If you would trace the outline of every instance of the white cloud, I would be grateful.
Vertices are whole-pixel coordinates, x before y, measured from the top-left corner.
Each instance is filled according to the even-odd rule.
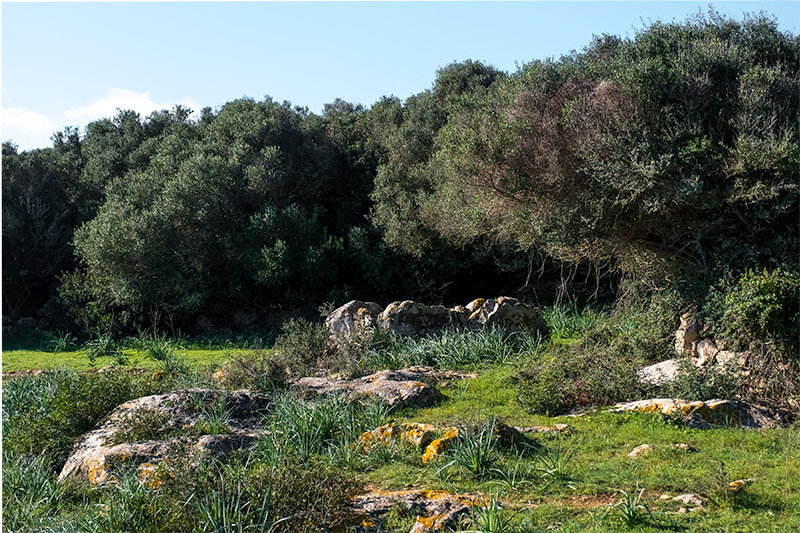
[[[177,103],[193,109],[197,108],[196,103],[187,98],[179,102],[163,103],[158,103],[153,100],[149,93],[141,93],[131,90],[114,88],[109,90],[107,95],[96,99],[86,106],[71,108],[62,115],[65,120],[79,123],[84,125],[96,119],[115,116],[118,109],[125,110],[134,110],[144,117],[157,110],[170,109]]]
[[[132,90],[113,88],[104,96],[98,97],[85,106],[73,107],[54,117],[21,107],[2,109],[2,140],[11,140],[18,145],[20,150],[27,150],[52,146],[51,135],[67,126],[76,126],[82,128],[92,121],[117,115],[117,109],[126,110],[131,109],[139,113],[144,118],[154,111],[173,108],[176,103],[194,110],[198,110],[198,105],[189,97],[177,102],[160,103],[153,100],[149,93],[140,93]]]
[[[2,109],[2,140],[12,140],[22,150],[26,150],[48,146],[52,144],[50,138],[60,127],[58,123],[48,116],[22,107],[14,107]]]

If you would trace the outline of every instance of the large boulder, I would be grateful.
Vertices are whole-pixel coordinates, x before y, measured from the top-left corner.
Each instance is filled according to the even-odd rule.
[[[479,300],[469,303],[474,309],[469,317],[469,321],[477,323],[480,327],[496,327],[507,333],[521,331],[540,331],[543,336],[547,335],[547,326],[538,308],[521,302],[514,298],[500,296],[494,299],[488,299],[481,304]]]
[[[759,429],[776,427],[780,424],[764,410],[746,403],[732,400],[715,399],[706,401],[689,401],[681,399],[657,398],[617,404],[614,408],[613,412],[628,412],[659,413],[670,416],[676,416],[684,419],[690,427],[705,429],[712,427],[735,427]]]
[[[366,302],[358,300],[352,300],[332,312],[325,320],[325,324],[335,338],[339,338],[353,335],[357,335],[374,328],[376,324],[378,316],[382,313],[383,309],[380,305],[374,302]]]
[[[89,480],[93,483],[101,483],[115,479],[114,472],[120,468],[138,467],[145,476],[172,451],[179,449],[189,454],[220,456],[254,444],[261,432],[261,419],[271,401],[269,395],[257,394],[245,390],[230,392],[201,389],[191,389],[139,398],[124,403],[117,407],[92,430],[84,435],[74,447],[59,476],[59,481],[71,477]]]
[[[465,311],[450,309],[440,305],[429,306],[423,303],[408,300],[400,302],[393,302],[378,316],[378,324],[391,333],[396,335],[421,337],[441,334],[444,329],[460,330],[464,328],[467,322],[467,316]]]
[[[704,327],[699,320],[691,313],[685,313],[680,318],[680,325],[678,329],[675,333],[675,349],[678,354],[692,354],[693,343],[699,339]]]
[[[637,373],[637,377],[640,383],[657,386],[662,386],[674,382],[677,378],[681,367],[679,359],[669,359],[640,369]]]
[[[343,395],[351,399],[370,397],[379,399],[390,407],[425,407],[443,399],[443,395],[434,387],[421,381],[413,379],[413,374],[406,371],[390,371],[386,370],[360,378],[348,380],[319,377],[308,377],[293,381],[290,385],[293,389],[303,392],[309,395],[319,395],[324,396],[336,394]]]

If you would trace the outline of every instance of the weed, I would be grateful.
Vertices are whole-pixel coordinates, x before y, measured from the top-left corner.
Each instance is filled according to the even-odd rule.
[[[457,530],[462,533],[504,533],[510,531],[510,523],[513,517],[505,517],[502,509],[496,497],[491,497],[485,506],[472,506],[471,527],[473,528],[469,530]]]
[[[645,489],[640,489],[637,482],[636,491],[627,492],[623,490],[617,490],[623,496],[614,506],[623,524],[629,527],[635,527],[643,525],[653,519],[652,513],[646,504],[643,502],[642,497]]]
[[[116,364],[125,365],[129,362],[125,353],[109,333],[104,334],[98,333],[96,337],[85,344],[84,349],[92,367],[96,364],[96,359],[100,357],[109,357],[113,359]]]
[[[496,484],[501,485],[509,490],[516,491],[533,483],[533,473],[530,467],[525,463],[524,453],[518,452],[513,459],[503,463],[501,467],[492,469],[498,479],[491,482]]]
[[[50,339],[48,342],[48,348],[55,353],[60,353],[68,351],[76,346],[77,342],[77,338],[70,333],[57,331],[55,334],[49,334]]]
[[[451,459],[450,464],[458,467],[472,476],[479,479],[487,478],[493,470],[497,460],[497,454],[494,448],[496,420],[493,418],[479,428],[467,427],[460,430],[458,438],[447,454]]]
[[[574,455],[574,450],[565,450],[562,445],[561,439],[558,439],[555,445],[545,446],[538,458],[541,465],[538,470],[543,478],[552,481],[564,481],[570,479],[570,465]]]
[[[42,519],[57,513],[64,493],[64,486],[56,482],[52,475],[52,466],[48,457],[44,455],[33,456],[4,451],[2,461],[2,483],[3,519],[4,531],[21,531],[33,525]]]

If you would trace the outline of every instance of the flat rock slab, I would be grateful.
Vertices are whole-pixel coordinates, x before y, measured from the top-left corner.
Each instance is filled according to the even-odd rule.
[[[271,400],[270,396],[243,390],[232,392],[194,389],[144,397],[126,402],[117,407],[92,430],[84,435],[74,447],[59,476],[59,481],[72,477],[88,480],[94,484],[114,480],[114,471],[119,468],[146,465],[151,468],[177,447],[188,452],[218,456],[253,445],[261,432],[260,421]],[[148,430],[150,439],[125,442],[124,437],[131,426],[144,419],[150,420]],[[223,428],[217,428],[219,434],[204,434],[211,409],[218,409],[226,414]]]
[[[401,508],[416,514],[416,521],[409,533],[425,533],[443,530],[456,524],[461,516],[468,513],[473,505],[482,505],[485,498],[453,494],[444,491],[426,490],[410,490],[406,491],[388,492],[378,491],[355,497],[339,518],[338,529],[351,531],[370,532],[382,531],[380,521],[394,508]]]
[[[683,417],[690,427],[701,429],[707,429],[714,426],[751,428],[758,429],[777,427],[779,423],[764,410],[746,403],[737,401],[716,399],[705,401],[690,401],[678,399],[659,398],[616,404],[612,412],[633,412],[660,413],[665,415]]]
[[[318,377],[307,377],[292,382],[291,387],[296,390],[315,395],[323,395],[341,394],[351,399],[367,397],[379,398],[390,407],[423,407],[428,406],[444,398],[442,394],[434,387],[419,380],[413,379],[415,374],[402,371],[383,371],[361,378],[349,380],[342,380]]]

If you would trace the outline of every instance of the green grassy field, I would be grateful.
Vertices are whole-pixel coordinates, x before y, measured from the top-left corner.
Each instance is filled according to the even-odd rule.
[[[496,334],[448,334],[436,339],[390,343],[360,355],[359,368],[423,364],[475,372],[478,377],[453,381],[439,387],[445,399],[432,407],[382,412],[336,402],[303,402],[279,387],[271,390],[274,406],[262,422],[269,431],[254,449],[223,465],[211,463],[182,473],[179,468],[158,491],[148,489],[134,478],[99,490],[85,486],[54,483],[55,475],[75,440],[111,408],[127,398],[185,387],[220,387],[209,373],[230,358],[268,358],[281,351],[256,351],[228,347],[168,346],[187,366],[175,367],[157,380],[155,374],[128,372],[130,368],[160,369],[159,363],[146,355],[146,348],[126,348],[127,364],[110,373],[91,373],[86,351],[53,352],[27,338],[27,351],[19,343],[3,353],[3,372],[54,368],[67,370],[7,379],[4,384],[4,519],[20,530],[70,531],[73,523],[88,531],[258,531],[258,512],[264,512],[266,486],[273,496],[272,519],[292,519],[273,531],[317,531],[349,496],[371,490],[432,489],[483,497],[487,507],[477,509],[462,529],[486,533],[648,531],[724,532],[800,531],[800,429],[796,426],[758,431],[724,427],[707,430],[690,429],[659,415],[609,413],[598,407],[579,416],[550,417],[531,412],[518,381],[525,370],[580,351],[581,334],[603,320],[596,313],[573,320],[563,316],[548,341],[518,336],[503,343]],[[416,422],[468,428],[442,457],[425,465],[421,448],[399,443],[360,454],[357,444],[360,433],[386,422]],[[480,436],[493,419],[515,426],[568,424],[569,435],[529,433],[527,445],[510,448]],[[413,510],[394,510],[381,526],[383,532],[408,533],[415,520]],[[707,504],[697,510],[671,499],[682,494],[698,494]],[[653,447],[649,453],[632,458],[628,454],[642,443]],[[752,479],[739,491],[729,489],[731,481]],[[113,362],[101,356],[95,362],[95,369]],[[674,447],[685,443],[691,451]],[[228,522],[218,522],[220,512]]]

